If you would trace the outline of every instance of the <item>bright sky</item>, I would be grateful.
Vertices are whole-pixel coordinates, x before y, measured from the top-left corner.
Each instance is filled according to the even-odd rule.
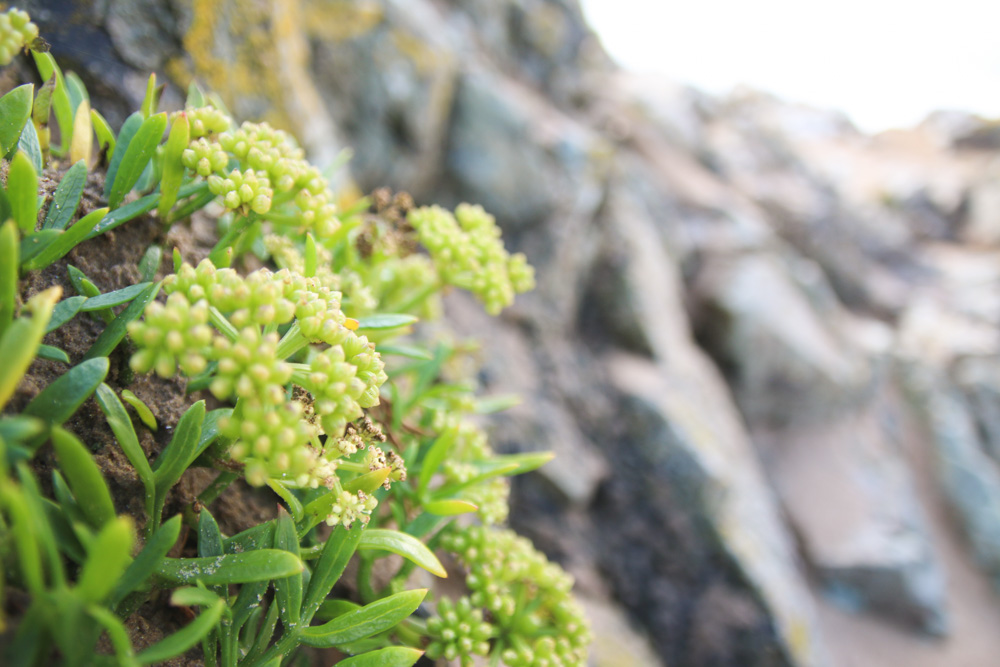
[[[869,131],[914,125],[935,109],[965,109],[987,117],[1000,117],[1000,3],[995,0],[682,0],[581,0],[586,14],[612,57],[629,70],[664,73],[672,79],[720,94],[741,83],[771,92],[786,100],[845,111],[862,128]]]

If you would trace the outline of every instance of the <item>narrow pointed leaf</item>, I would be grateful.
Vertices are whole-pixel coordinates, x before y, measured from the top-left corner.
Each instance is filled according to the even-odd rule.
[[[91,112],[91,121],[99,146],[101,150],[107,149],[106,154],[109,158],[115,152],[116,142],[115,136],[108,123],[100,113],[92,109]]]
[[[84,100],[76,107],[72,140],[69,150],[69,157],[72,162],[82,161],[89,164],[92,155],[93,139],[93,133],[89,102]]]
[[[140,316],[149,302],[155,297],[160,288],[160,282],[150,286],[130,303],[128,307],[124,310],[108,325],[85,355],[84,359],[109,355],[117,346],[126,335],[128,323]]]
[[[55,307],[50,320],[46,329],[46,333],[56,330],[75,316],[87,300],[86,296],[74,296],[61,300]]]
[[[52,440],[61,468],[67,479],[81,509],[92,527],[99,529],[116,517],[113,501],[104,478],[87,448],[72,434],[56,426],[52,432]]]
[[[51,54],[46,52],[31,51],[42,80],[46,81],[55,76],[55,85],[51,98],[51,105],[59,128],[61,139],[61,155],[65,152],[71,144],[73,127],[74,111],[68,92],[66,83],[62,73]]]
[[[145,119],[141,112],[137,112],[131,114],[124,122],[117,136],[115,148],[111,156],[106,175],[105,186],[105,197],[109,197],[113,185],[128,147],[134,137],[142,125]]]
[[[60,238],[64,232],[53,229],[41,230],[23,238],[19,247],[20,261],[23,268],[25,266]]]
[[[190,124],[186,114],[182,112],[175,116],[170,131],[163,155],[160,202],[158,208],[158,215],[162,220],[166,220],[168,213],[176,202],[181,185],[184,177],[185,169],[181,159],[183,151],[188,147],[190,135]]]
[[[151,664],[160,663],[175,657],[181,655],[194,646],[212,630],[220,620],[226,603],[220,599],[216,604],[206,609],[193,621],[182,629],[142,651],[135,658],[142,664]]]
[[[164,112],[149,117],[145,119],[130,142],[118,167],[108,199],[110,208],[115,209],[119,207],[125,196],[138,181],[160,142],[166,128],[167,116]]]
[[[31,115],[33,96],[33,84],[25,84],[12,90],[0,98],[0,156],[6,156],[17,146],[22,130]]]
[[[171,487],[180,477],[197,455],[197,445],[201,435],[202,425],[205,415],[205,401],[199,401],[190,407],[182,416],[177,425],[174,436],[169,444],[152,465],[158,491],[162,491]]]
[[[423,348],[415,346],[398,344],[389,344],[379,343],[377,348],[381,356],[392,355],[408,358],[427,361],[433,359],[433,355],[427,350]]]
[[[421,464],[418,492],[421,496],[425,495],[431,480],[447,457],[457,438],[457,427],[451,427],[446,430],[434,441]]]
[[[33,122],[26,122],[18,142],[18,149],[26,154],[31,161],[32,165],[37,173],[41,174],[44,167],[41,143],[36,129]]]
[[[159,193],[152,193],[122,206],[109,214],[97,225],[88,238],[92,238],[117,227],[137,217],[154,209],[159,201]],[[179,197],[186,197],[193,194],[206,193],[212,196],[208,199],[215,198],[209,190],[206,182],[202,181],[185,184],[180,190]],[[204,204],[196,208],[201,208]]]
[[[342,526],[337,526],[327,539],[319,559],[316,563],[305,595],[301,617],[304,623],[308,623],[340,577],[354,553],[365,529],[358,521],[351,529],[346,529]]]
[[[433,514],[440,516],[454,516],[478,511],[478,506],[466,500],[458,499],[445,499],[443,500],[430,501],[423,503],[424,510]]]
[[[168,582],[189,584],[199,581],[206,585],[222,585],[271,580],[300,573],[304,567],[302,561],[294,555],[285,551],[272,549],[261,549],[255,551],[204,558],[162,559],[157,568],[157,574]]]
[[[313,647],[329,648],[366,638],[389,629],[408,617],[417,609],[427,593],[427,589],[416,589],[395,594],[348,612],[323,625],[306,628],[302,633],[303,642]]]
[[[34,398],[21,413],[38,418],[50,426],[58,426],[64,423],[95,390],[107,375],[109,368],[108,358],[103,357],[82,362],[54,381]]]
[[[102,528],[88,552],[88,556],[77,583],[76,592],[86,602],[102,602],[112,591],[115,584],[125,571],[131,559],[131,548],[134,541],[131,517],[123,516],[110,521]]]
[[[276,601],[279,606],[279,613],[283,626],[287,629],[295,628],[299,624],[303,595],[303,577],[301,572],[287,577],[274,580],[273,584],[275,589]],[[275,529],[274,547],[288,552],[299,558],[299,540],[292,517],[282,509],[279,513]]]
[[[418,321],[419,318],[412,315],[404,314],[376,314],[358,319],[358,331],[373,330],[390,330],[408,326]]]
[[[344,490],[352,493],[363,492],[367,494],[373,494],[385,481],[391,472],[390,468],[386,467],[365,473],[343,484]]]
[[[424,652],[413,648],[397,646],[393,646],[368,652],[341,660],[337,663],[338,667],[411,667],[423,656]]]
[[[86,238],[92,230],[108,212],[107,207],[93,211],[79,220],[29,261],[24,263],[26,270],[38,270],[46,267],[63,257]]]
[[[114,607],[120,604],[125,597],[142,586],[156,571],[160,563],[177,541],[181,527],[181,515],[176,515],[159,527],[125,571],[123,575],[115,582],[115,587],[109,599],[108,604]]]
[[[17,227],[12,219],[0,224],[0,337],[12,322],[18,288],[19,245]]]
[[[443,566],[431,550],[419,540],[411,535],[394,530],[382,529],[366,529],[362,535],[357,549],[388,551],[404,557],[429,572],[439,577],[446,578],[447,574]]]
[[[145,403],[129,390],[122,390],[121,399],[132,406],[143,423],[154,432],[158,430],[158,425],[154,415]]]
[[[87,180],[87,166],[82,160],[77,162],[66,171],[55,191],[43,224],[42,229],[66,229],[75,214]]]
[[[211,557],[223,555],[223,539],[217,523],[211,513],[206,509],[202,509],[199,515],[198,532],[198,553],[199,557]]]
[[[71,360],[66,352],[58,347],[41,344],[36,355],[40,358],[70,364]]]
[[[149,463],[139,443],[138,438],[128,414],[115,392],[107,385],[102,383],[96,390],[96,399],[106,418],[121,448],[144,484],[147,494],[155,491],[155,482],[153,473]]]
[[[130,301],[138,296],[149,287],[153,283],[145,282],[126,287],[112,292],[108,292],[89,299],[82,306],[80,310],[83,312],[88,312],[121,305]]]
[[[34,357],[40,343],[56,302],[61,294],[61,288],[53,287],[33,297],[29,302],[32,307],[32,313],[29,318],[23,314],[6,327],[0,339],[0,348],[3,352],[5,363],[0,366],[0,409],[10,398]]]
[[[7,179],[7,197],[11,211],[11,215],[24,235],[28,235],[34,232],[36,227],[38,210],[38,177],[29,157],[23,151],[17,151],[10,164]]]
[[[99,605],[92,605],[87,608],[87,613],[99,623],[107,633],[114,649],[120,667],[132,667],[139,664],[135,659],[134,653],[127,629],[119,618],[104,607]]]

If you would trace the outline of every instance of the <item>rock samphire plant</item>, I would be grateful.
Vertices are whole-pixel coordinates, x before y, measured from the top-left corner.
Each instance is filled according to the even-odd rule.
[[[42,84],[17,86],[0,97],[0,482],[0,663],[7,665],[140,665],[181,658],[224,667],[307,664],[318,647],[324,663],[348,667],[413,665],[422,655],[463,665],[585,665],[589,631],[567,574],[507,527],[509,478],[547,463],[548,453],[496,454],[476,417],[511,404],[505,397],[477,398],[473,383],[455,371],[468,347],[427,332],[419,322],[438,318],[443,290],[467,289],[494,315],[534,284],[524,256],[507,254],[494,219],[478,206],[416,207],[406,195],[379,191],[354,203],[342,201],[289,135],[262,123],[234,123],[221,104],[192,85],[183,111],[161,112],[153,76],[142,106],[116,133],[91,105],[80,78],[61,71],[23,11],[0,12],[0,65],[23,57],[19,72],[35,66]],[[129,264],[102,271],[130,243]],[[465,578],[444,592],[435,577]],[[141,628],[160,622],[163,632],[142,634]],[[244,503],[237,522],[226,506]]]

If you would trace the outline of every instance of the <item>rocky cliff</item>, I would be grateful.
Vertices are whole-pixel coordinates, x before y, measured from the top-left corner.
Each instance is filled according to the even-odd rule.
[[[345,146],[355,151],[342,187],[407,189],[421,203],[479,202],[498,217],[508,243],[538,267],[538,286],[493,326],[458,295],[447,305],[465,330],[483,340],[481,381],[488,392],[519,392],[525,402],[493,422],[494,441],[505,450],[554,450],[559,459],[517,484],[512,523],[573,573],[595,624],[597,665],[884,665],[990,664],[1000,652],[1000,603],[989,587],[1000,575],[1000,146],[996,126],[961,114],[939,114],[913,130],[865,137],[837,114],[798,108],[751,91],[720,99],[616,70],[572,0],[105,0],[26,3],[61,64],[80,73],[114,127],[140,102],[149,69],[171,82],[164,103],[180,105],[182,89],[193,79],[216,91],[239,118],[266,119],[295,133],[319,163],[330,163]]]

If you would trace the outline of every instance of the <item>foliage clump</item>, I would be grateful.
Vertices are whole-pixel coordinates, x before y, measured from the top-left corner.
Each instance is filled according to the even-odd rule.
[[[452,287],[469,290],[495,315],[534,284],[525,256],[506,252],[494,219],[478,206],[416,207],[408,195],[380,191],[345,208],[291,136],[264,123],[235,123],[217,102],[192,85],[184,111],[161,113],[154,76],[142,105],[116,133],[90,105],[83,84],[42,51],[31,51],[44,86],[22,85],[1,97],[0,154],[6,162],[6,183],[0,193],[0,410],[0,601],[17,592],[28,608],[8,619],[0,608],[0,663],[21,665],[154,664],[194,651],[208,665],[251,667],[298,663],[310,647],[339,649],[342,667],[411,666],[423,653],[471,664],[479,656],[496,665],[584,665],[589,634],[567,574],[507,528],[509,478],[546,464],[549,453],[496,454],[476,417],[513,403],[508,397],[479,398],[472,382],[447,371],[464,346],[419,336],[419,321],[439,316],[441,294]],[[216,225],[215,244],[195,258],[154,243],[142,249],[137,282],[100,286],[64,258],[72,251],[87,253],[88,241],[122,226],[182,226],[194,213]],[[89,446],[66,426],[91,398],[142,489],[142,503],[121,503]],[[213,515],[222,493],[248,494],[254,486],[273,491],[278,515],[235,534],[226,534]],[[125,622],[143,605],[158,599],[192,610],[190,623],[137,653]],[[161,419],[127,386],[150,381],[148,373],[185,386],[184,413]],[[36,41],[37,31],[22,11],[0,14],[0,64]],[[409,586],[415,569],[448,576],[435,551],[452,552],[466,591],[456,597]],[[61,350],[50,336],[79,318],[92,318],[97,329],[84,353]],[[65,273],[75,295],[53,287],[25,299],[23,278],[49,267]],[[192,502],[176,492],[178,481],[194,467],[209,471],[213,479]],[[26,375],[37,381],[38,358],[61,369],[31,400],[17,393]],[[91,170],[104,172],[106,207],[90,210],[82,193]],[[51,444],[57,462],[48,485],[41,484],[38,452]],[[39,173],[52,166],[63,174],[53,192],[39,190]],[[391,554],[404,557],[375,576],[375,562]],[[119,353],[127,355],[129,368],[108,375]],[[94,653],[102,635],[109,650]]]

